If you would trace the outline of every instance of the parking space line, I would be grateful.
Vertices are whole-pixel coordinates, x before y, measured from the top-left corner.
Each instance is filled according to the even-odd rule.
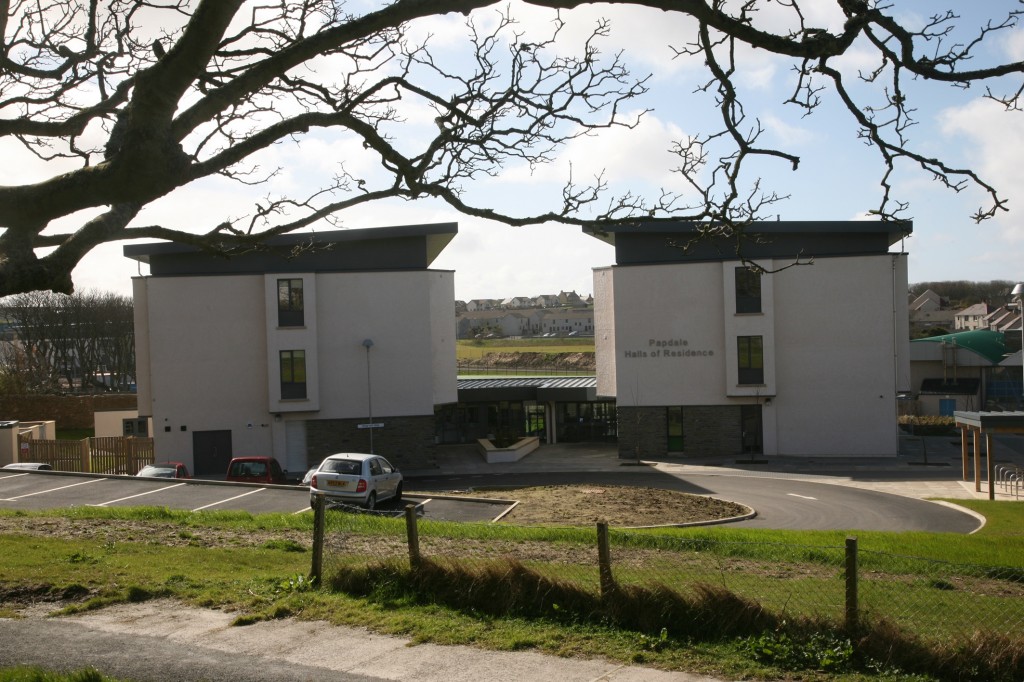
[[[98,478],[89,480],[67,485],[31,493],[12,498],[7,498],[8,501],[15,501],[27,497],[63,490],[69,488],[87,484],[94,483],[106,480],[102,478]]]
[[[9,478],[11,478],[28,475],[26,471],[25,473],[12,474],[0,476],[0,480],[5,480]]]
[[[257,489],[229,498],[193,509],[190,511],[196,512],[228,502],[256,493],[266,490],[265,488],[257,488]]]
[[[124,497],[97,504],[91,504],[86,506],[103,507],[107,505],[127,500],[132,499],[178,487],[185,485],[185,483],[180,483],[171,485],[137,494]]]

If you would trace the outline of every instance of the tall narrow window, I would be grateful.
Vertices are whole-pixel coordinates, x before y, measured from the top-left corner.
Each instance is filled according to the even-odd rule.
[[[735,272],[736,313],[762,313],[761,288],[761,273],[748,267],[736,267]]]
[[[303,399],[307,398],[305,354],[304,350],[289,350],[280,352],[281,396],[282,400],[293,399]]]
[[[741,336],[737,338],[738,362],[738,384],[744,384],[759,385],[764,383],[763,340],[762,336]]]
[[[670,406],[666,408],[667,410],[667,447],[669,452],[684,452],[684,437],[683,406]]]
[[[278,287],[278,327],[289,327],[304,326],[304,313],[303,280],[299,278],[293,279],[279,279],[277,283]]]

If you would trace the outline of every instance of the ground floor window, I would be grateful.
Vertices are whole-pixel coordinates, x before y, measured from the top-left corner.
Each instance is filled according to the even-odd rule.
[[[617,421],[615,403],[609,402],[573,402],[573,403],[556,403],[556,429],[558,442],[615,442],[617,437]]]
[[[666,408],[667,414],[667,448],[668,452],[681,452],[685,451],[683,408],[682,406],[671,406]]]
[[[496,401],[476,403],[463,403],[441,406],[436,409],[436,440],[440,443],[471,443],[478,439],[486,438],[504,441],[513,440],[526,436],[535,436],[547,443],[549,438],[549,419],[553,416],[555,437],[558,442],[615,442],[617,435],[615,402],[576,402],[554,403],[554,413],[549,416],[548,407],[544,402],[528,401]]]
[[[741,408],[742,448],[744,453],[763,453],[763,434],[762,411],[761,405],[743,405]]]

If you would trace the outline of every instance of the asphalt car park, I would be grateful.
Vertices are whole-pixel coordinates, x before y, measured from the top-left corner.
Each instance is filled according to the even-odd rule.
[[[151,506],[194,511],[246,511],[252,513],[310,513],[308,486],[264,485],[188,479],[158,479],[129,476],[111,476],[39,471],[0,471],[0,507],[27,510],[80,506],[114,507]],[[453,498],[436,498],[425,495],[406,495],[402,503],[382,503],[382,508],[400,512],[406,503],[418,504],[418,514],[424,518],[449,521],[488,521],[501,514],[508,504]]]

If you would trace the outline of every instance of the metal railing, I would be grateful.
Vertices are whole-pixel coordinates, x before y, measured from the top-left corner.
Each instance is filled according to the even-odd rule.
[[[1001,489],[1002,493],[1015,496],[1019,500],[1024,486],[1024,468],[1013,464],[997,464],[994,468],[994,475],[993,479],[997,487]]]

